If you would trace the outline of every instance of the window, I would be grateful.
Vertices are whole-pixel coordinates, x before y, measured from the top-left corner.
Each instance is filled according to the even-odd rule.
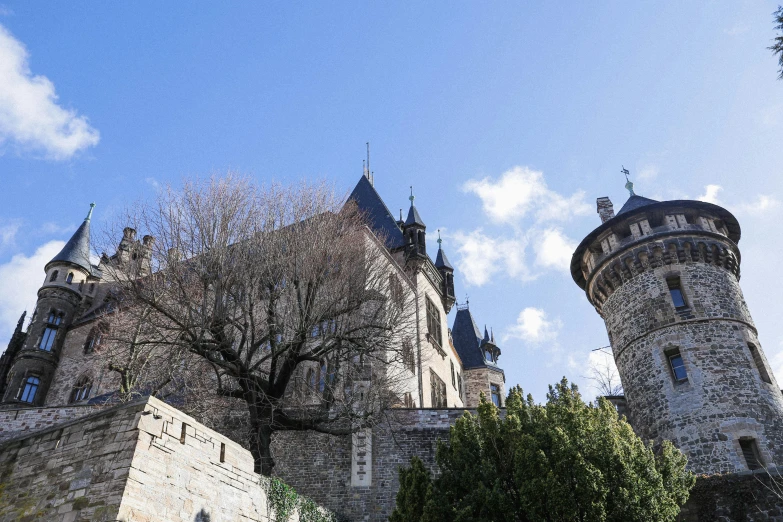
[[[390,297],[392,302],[400,311],[403,307],[404,301],[403,287],[398,277],[394,274],[389,274],[389,287]]]
[[[92,384],[87,376],[83,376],[78,379],[74,385],[69,402],[72,403],[77,402],[88,399],[90,395],[92,387]]]
[[[412,396],[411,392],[405,392],[404,397],[403,403],[405,408],[415,408],[415,403]]]
[[[765,364],[760,352],[754,344],[748,342],[748,347],[751,353],[753,361],[756,367],[759,372],[761,380],[766,383],[771,384],[771,379],[768,372]]]
[[[322,360],[320,364],[318,370],[318,380],[317,378],[318,387],[317,391],[320,393],[323,393],[326,387],[327,379],[327,364],[326,360]]]
[[[410,340],[407,339],[403,341],[402,350],[403,348],[403,363],[406,368],[415,374],[416,367],[413,346]]]
[[[103,325],[99,325],[91,330],[85,342],[84,349],[84,353],[87,354],[93,353],[95,349],[101,345],[102,339],[107,327]]]
[[[500,387],[496,384],[491,384],[490,386],[491,396],[491,400],[494,405],[499,408],[501,407],[501,400]]]
[[[51,282],[53,282],[57,280],[59,273],[60,272],[56,270],[54,271],[53,271],[49,280]]]
[[[450,361],[451,375],[452,386],[456,389],[456,381],[455,370],[453,361]]]
[[[38,348],[45,351],[51,351],[54,345],[58,328],[62,320],[63,313],[58,314],[53,310],[51,310],[47,319],[47,324],[45,328]]]
[[[436,408],[443,408],[447,407],[446,396],[446,387],[445,382],[436,375],[434,371],[430,370],[431,392],[431,407]]]
[[[73,280],[74,275],[72,272],[68,274],[66,278],[66,282],[67,284],[71,284]]]
[[[739,442],[741,449],[743,455],[749,470],[754,470],[762,468],[763,466],[755,439],[749,438],[740,438]]]
[[[94,291],[95,283],[91,283],[89,287],[89,292],[92,293]]]
[[[673,303],[676,309],[680,309],[687,308],[687,304],[684,298],[681,288],[680,281],[680,277],[671,277],[666,279],[670,293]]]
[[[677,383],[687,381],[687,374],[683,359],[678,348],[667,352],[666,352],[674,379]]]
[[[21,389],[20,398],[21,401],[29,403],[33,403],[38,389],[40,384],[40,379],[35,376],[28,376],[25,380],[23,384],[23,388]]]
[[[441,321],[440,313],[435,304],[431,301],[429,297],[426,298],[427,331],[431,338],[434,339],[438,346],[442,346]]]
[[[485,358],[487,362],[494,362],[494,360],[492,352],[489,350],[485,350]]]

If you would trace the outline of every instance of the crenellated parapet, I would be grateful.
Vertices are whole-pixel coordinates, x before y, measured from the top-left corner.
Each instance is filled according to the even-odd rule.
[[[732,273],[738,281],[740,274],[740,252],[737,245],[740,235],[740,229],[736,219],[725,209],[705,202],[683,201],[655,202],[646,199],[644,204],[626,211],[626,207],[617,215],[599,205],[599,213],[605,222],[583,240],[572,257],[571,269],[575,282],[584,289],[590,301],[600,313],[605,302],[623,284],[645,272],[669,265],[701,263],[720,267]]]

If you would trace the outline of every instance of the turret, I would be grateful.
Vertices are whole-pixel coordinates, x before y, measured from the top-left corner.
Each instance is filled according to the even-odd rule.
[[[572,256],[571,269],[572,277],[604,320],[623,387],[631,425],[644,440],[670,440],[686,454],[690,470],[708,474],[734,472],[783,464],[783,398],[766,359],[740,286],[740,226],[733,214],[714,204],[692,200],[657,201],[634,194],[632,182],[628,181],[629,199],[615,216],[608,198],[598,198],[597,205],[602,224],[585,237]]]
[[[35,310],[21,347],[15,355],[7,375],[5,390],[1,398],[3,402],[21,402],[39,406],[43,403],[57,365],[66,329],[71,323],[79,310],[80,305],[90,291],[90,287],[84,284],[93,274],[94,268],[90,262],[90,221],[95,204],[91,204],[87,217],[59,253],[45,265],[45,279],[39,291]]]
[[[442,240],[440,236],[440,232],[438,229],[438,250],[435,265],[442,278],[441,290],[444,308],[445,312],[448,314],[455,302],[454,282],[453,275],[454,269],[442,248]]]
[[[405,240],[406,247],[405,252],[408,259],[420,257],[426,259],[426,226],[420,216],[414,204],[415,197],[411,186],[411,194],[409,198],[411,205],[406,219],[403,225],[403,233]]]

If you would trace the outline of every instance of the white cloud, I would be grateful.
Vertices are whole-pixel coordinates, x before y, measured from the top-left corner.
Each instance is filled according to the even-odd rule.
[[[728,29],[724,30],[724,33],[730,36],[737,36],[745,33],[749,31],[750,27],[747,23],[738,23]]]
[[[527,167],[517,166],[503,173],[497,181],[487,177],[480,180],[470,180],[464,184],[463,190],[478,195],[481,199],[485,213],[494,221],[500,223],[513,223],[518,221],[531,213],[537,221],[564,220],[574,215],[588,214],[592,209],[584,200],[585,192],[579,191],[568,197],[562,195],[548,188],[542,172],[533,170]]]
[[[21,225],[21,221],[15,220],[5,224],[0,225],[0,249],[14,244],[15,242],[16,235]]]
[[[759,195],[756,200],[748,203],[742,203],[732,207],[732,209],[739,213],[751,214],[757,216],[780,207],[780,202],[774,197],[770,195]]]
[[[492,276],[501,271],[512,277],[523,280],[531,278],[525,259],[526,240],[522,238],[508,239],[497,239],[486,236],[480,228],[467,234],[459,231],[449,236],[456,243],[456,250],[459,257],[458,265],[460,273],[469,285],[481,286],[488,282]]]
[[[715,204],[719,204],[718,194],[722,189],[721,185],[710,184],[705,186],[705,193],[697,197],[697,200]]]
[[[657,178],[659,171],[658,167],[654,165],[648,165],[639,170],[638,175],[638,180],[648,181]]]
[[[0,144],[8,142],[20,150],[38,152],[51,159],[64,160],[69,158],[79,151],[98,144],[99,132],[88,124],[86,117],[78,115],[74,110],[64,108],[57,104],[58,99],[54,85],[46,76],[33,76],[28,63],[29,56],[23,44],[14,38],[6,28],[0,25]]]
[[[0,339],[9,339],[22,312],[27,308],[28,314],[32,313],[37,297],[37,292],[44,280],[44,266],[49,261],[61,250],[66,242],[60,241],[50,241],[41,246],[29,257],[22,254],[15,255],[6,264],[0,264],[0,281],[13,281],[13,290],[0,292]]]
[[[536,264],[543,267],[564,270],[569,270],[572,255],[577,245],[575,242],[566,237],[561,229],[557,228],[550,228],[536,234],[536,239],[533,246],[536,256]]]
[[[520,339],[526,343],[533,344],[539,344],[543,342],[554,342],[557,338],[559,331],[562,327],[562,322],[558,319],[549,320],[545,311],[541,309],[532,307],[528,307],[521,311],[517,319],[516,324],[509,328],[504,336],[503,341],[505,342],[511,339]]]

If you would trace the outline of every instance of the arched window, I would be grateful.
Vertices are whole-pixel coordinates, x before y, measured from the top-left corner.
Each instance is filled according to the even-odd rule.
[[[36,376],[28,376],[23,383],[23,386],[20,390],[20,400],[29,403],[33,403],[38,389],[40,385],[40,379]]]
[[[108,331],[108,327],[105,323],[101,323],[90,331],[85,342],[84,349],[84,353],[87,354],[93,353],[95,349],[99,348],[105,335]]]
[[[92,384],[88,376],[81,376],[74,385],[70,398],[69,402],[72,403],[82,401],[88,399],[92,390]]]
[[[51,282],[57,281],[56,280],[59,274],[59,271],[55,270],[56,271],[53,271],[49,280]]]
[[[47,319],[47,323],[44,329],[39,346],[40,349],[46,351],[51,351],[54,345],[58,329],[63,317],[63,313],[58,313],[54,310],[51,310]]]
[[[71,272],[67,274],[66,281],[67,284],[71,284],[73,280],[74,274]]]

